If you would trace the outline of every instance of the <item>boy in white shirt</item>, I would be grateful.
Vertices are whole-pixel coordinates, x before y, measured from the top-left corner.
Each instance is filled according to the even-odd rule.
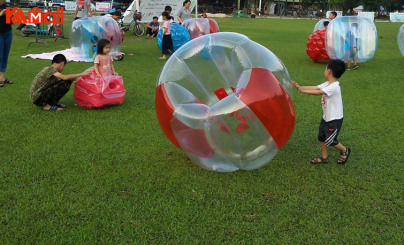
[[[337,161],[338,164],[344,164],[346,163],[351,152],[351,149],[342,145],[337,139],[339,133],[343,122],[343,106],[340,86],[338,80],[346,70],[345,63],[341,60],[335,59],[331,59],[328,64],[324,72],[324,76],[328,81],[317,86],[301,86],[297,83],[293,81],[292,82],[293,87],[297,88],[299,92],[311,95],[321,95],[323,100],[321,100],[323,111],[323,117],[320,124],[318,139],[321,143],[321,156],[313,159],[309,162],[313,164],[328,163],[328,156],[327,147],[332,146],[340,151],[340,156]]]

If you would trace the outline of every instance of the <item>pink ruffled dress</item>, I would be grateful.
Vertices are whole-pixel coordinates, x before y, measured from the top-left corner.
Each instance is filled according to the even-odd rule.
[[[106,76],[110,76],[113,75],[111,65],[113,61],[113,58],[109,55],[108,54],[106,58],[104,58],[100,55],[97,55],[94,61],[95,64],[98,64],[98,70],[102,77]]]

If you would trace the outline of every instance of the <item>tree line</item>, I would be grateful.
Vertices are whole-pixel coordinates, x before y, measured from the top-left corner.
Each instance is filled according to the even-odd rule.
[[[402,11],[404,8],[404,0],[293,0],[288,0],[288,4],[292,4],[294,2],[295,5],[302,5],[305,10],[312,9],[315,5],[318,9],[327,10],[341,10],[345,12],[361,5],[365,6],[364,7],[364,11],[368,11],[381,12],[380,6],[383,6],[383,11],[392,12],[397,11]],[[224,7],[228,7],[229,8],[235,5],[237,6],[238,0],[198,0],[198,4],[209,6],[214,6],[219,4]],[[254,6],[258,6],[260,1],[258,0],[240,0],[240,7],[242,8],[250,6],[254,3]],[[261,8],[265,4],[269,2],[285,2],[285,0],[261,0]]]
[[[318,5],[322,9],[331,10],[341,10],[345,11],[352,10],[360,5],[363,5],[365,11],[371,11],[378,12],[385,11],[389,12],[398,11],[402,11],[404,8],[404,0],[301,0],[302,5]]]

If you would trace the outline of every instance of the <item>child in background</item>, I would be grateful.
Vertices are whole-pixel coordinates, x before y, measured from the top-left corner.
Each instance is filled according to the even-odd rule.
[[[111,17],[116,21],[118,22],[121,17],[121,12],[118,10],[116,11],[112,13],[111,12]]]
[[[351,63],[353,59],[353,68],[354,70],[358,68],[356,57],[358,49],[358,25],[357,23],[353,23],[352,22],[350,31],[347,32],[347,43],[344,48],[349,52],[348,57],[347,70],[351,70]]]
[[[324,28],[326,30],[330,22],[329,21],[325,21],[323,22]]]
[[[110,49],[110,42],[106,39],[101,39],[98,41],[97,48],[97,55],[94,61],[94,69],[98,77],[101,77],[114,75],[118,75],[119,74],[115,72],[114,67],[112,63],[113,62],[113,58],[109,55]]]
[[[163,12],[162,14],[164,22],[163,25],[163,30],[162,37],[163,35],[162,46],[162,52],[163,56],[159,58],[164,60],[167,59],[166,54],[168,53],[172,54],[173,47],[172,40],[170,33],[170,29],[171,23],[168,21],[170,18],[169,14],[167,12]]]
[[[207,18],[208,17],[207,14],[207,9],[203,9],[203,11],[201,15],[201,18]]]
[[[338,80],[346,70],[345,63],[341,60],[335,59],[331,59],[328,64],[324,72],[324,76],[328,81],[317,86],[301,86],[292,80],[292,84],[299,92],[311,95],[321,95],[321,101],[323,109],[323,116],[319,128],[318,140],[321,142],[321,156],[314,158],[310,161],[313,164],[317,164],[328,163],[328,146],[332,146],[341,152],[337,162],[339,164],[346,164],[351,153],[351,149],[341,144],[337,139],[338,135],[340,132],[343,120],[343,107],[341,91]]]

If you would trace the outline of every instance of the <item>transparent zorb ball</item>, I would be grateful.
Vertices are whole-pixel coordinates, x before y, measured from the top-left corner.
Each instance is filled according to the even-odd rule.
[[[330,20],[328,19],[320,19],[322,20],[318,21],[313,30],[313,32],[320,30],[325,30],[324,22],[330,22]]]
[[[190,159],[200,166],[211,171],[225,172],[256,169],[268,163],[288,140],[292,134],[295,122],[295,114],[291,96],[292,90],[290,78],[287,70],[279,58],[266,48],[243,35],[235,33],[215,33],[192,40],[183,46],[173,54],[162,69],[157,82],[155,99],[157,116],[161,127],[170,141],[185,152]]]
[[[191,40],[204,35],[215,33],[219,31],[219,29],[218,25],[215,20],[207,18],[191,18],[193,19],[188,19],[184,21],[183,25],[187,30],[190,36]]]
[[[121,46],[123,38],[122,37],[122,33],[118,25],[115,20],[110,17],[104,16],[96,16],[98,17],[83,18],[73,21],[70,30],[70,39],[69,37],[71,48],[83,59],[89,61],[93,61],[97,53],[97,42],[101,39],[108,39],[111,43],[111,56],[115,53],[120,51]]]
[[[376,27],[372,21],[369,18],[360,16],[345,16],[336,18],[328,25],[326,33],[326,49],[328,54],[331,59],[340,59],[346,61],[351,58],[351,59],[355,58],[359,62],[365,62],[373,58],[377,50],[378,38]]]
[[[398,42],[399,48],[403,56],[404,56],[404,25],[402,25],[398,32],[397,40]]]

